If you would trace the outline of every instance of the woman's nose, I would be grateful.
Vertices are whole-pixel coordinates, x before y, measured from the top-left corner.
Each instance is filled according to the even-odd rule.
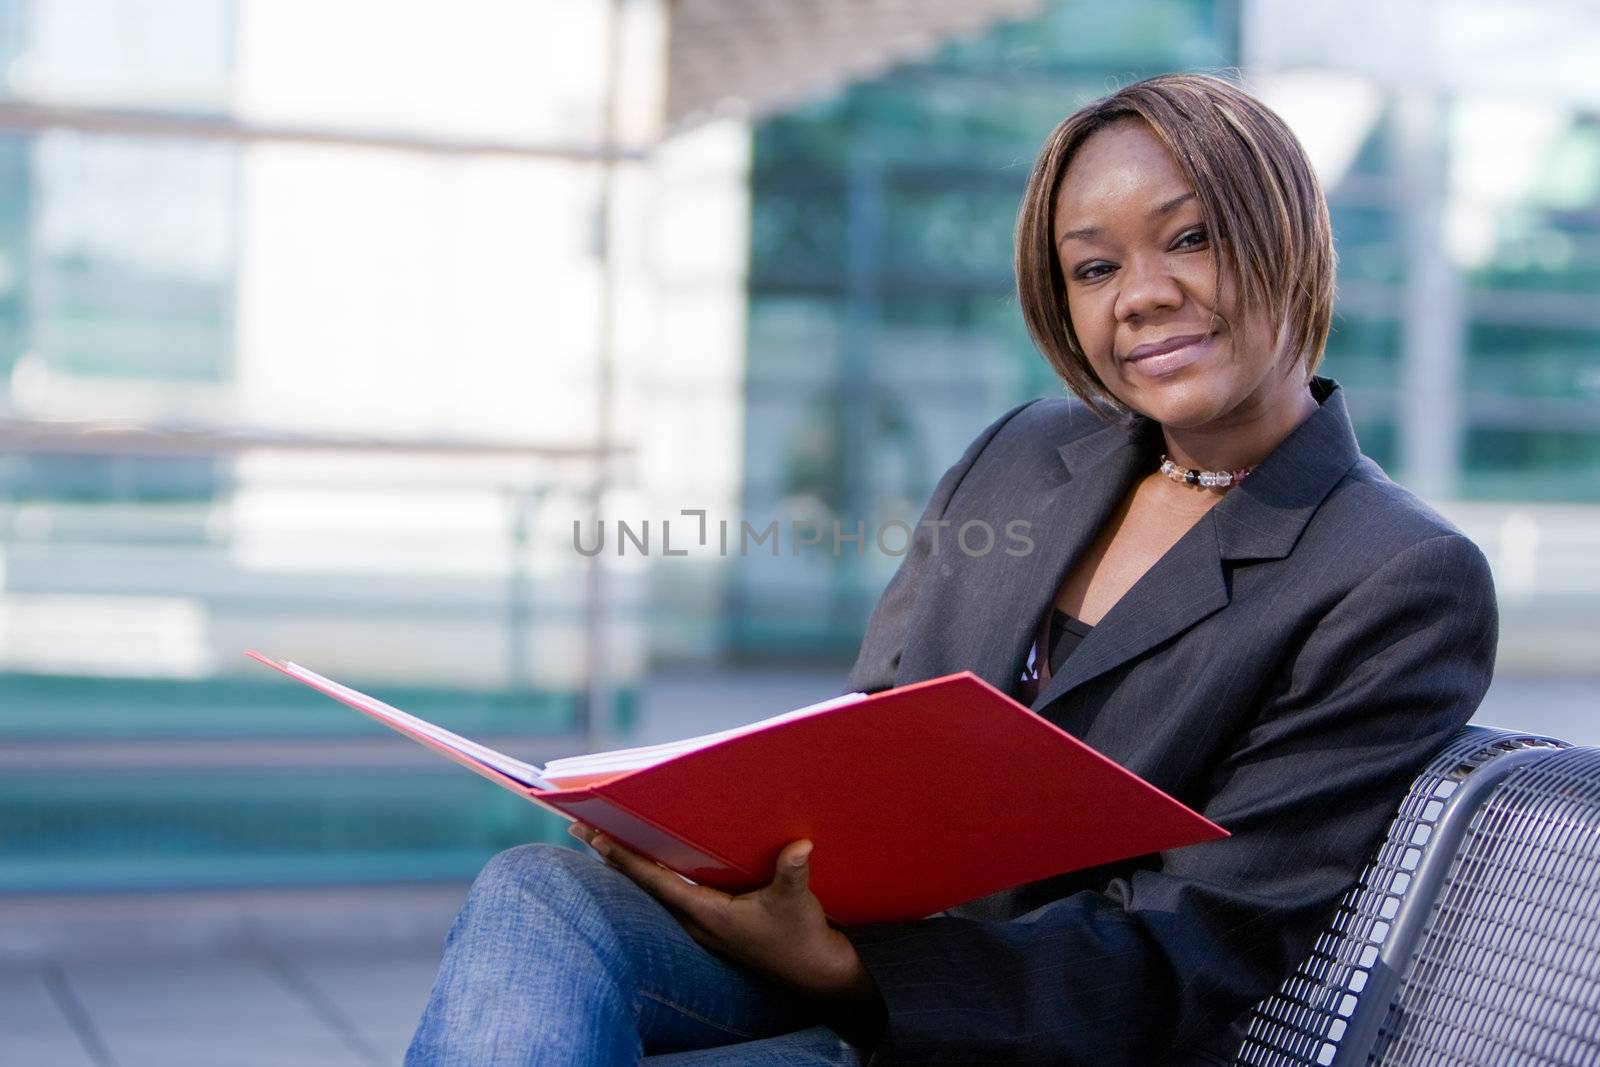
[[[1114,312],[1119,321],[1177,307],[1183,301],[1183,292],[1165,263],[1132,257],[1124,267]]]

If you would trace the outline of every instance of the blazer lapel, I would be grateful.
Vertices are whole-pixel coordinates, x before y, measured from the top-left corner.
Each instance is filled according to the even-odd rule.
[[[1017,519],[1034,545],[1024,555],[1009,555],[998,549],[982,556],[967,556],[955,549],[955,529],[945,530],[941,544],[942,576],[919,593],[914,636],[901,657],[897,685],[967,668],[1003,692],[1013,692],[1041,615],[1051,602],[1067,567],[1084,551],[1147,464],[1142,457],[1150,442],[1141,440],[1136,423],[1119,420],[1058,447],[1061,462],[1034,466],[1033,471],[1012,471],[1020,480],[989,487],[995,496],[978,506],[1003,539],[1006,525]]]
[[[1138,479],[1150,473],[1161,448],[1160,426],[1148,418],[1138,417],[1105,425],[1057,447],[1059,463],[1033,464],[986,483],[970,514],[983,514],[1003,545],[1006,524],[1021,519],[1034,547],[1024,555],[1009,555],[999,547],[980,557],[958,551],[955,528],[944,529],[934,574],[919,592],[908,641],[895,678],[900,685],[966,669],[1007,694],[1014,691],[1040,620],[1067,574]],[[1093,628],[1031,705],[1037,712],[1074,689],[1177,636],[1230,603],[1227,564],[1285,557],[1328,491],[1360,457],[1339,385],[1330,379],[1313,378],[1312,391],[1321,406],[1146,572]]]
[[[1317,377],[1312,380],[1312,393],[1321,405],[1244,480],[1202,518],[1125,593],[1076,648],[1031,706],[1038,712],[1074,688],[1121,665],[1189,629],[1230,602],[1230,587],[1224,563],[1285,558],[1324,498],[1361,456],[1339,386],[1333,380]],[[1065,576],[1065,566],[1046,596],[1047,602]],[[1087,537],[1074,546],[1068,565],[1087,542]],[[1152,425],[1135,427],[1134,434],[1151,432]],[[1039,611],[1030,616],[1036,626]]]
[[[1004,662],[996,664],[1015,675],[1034,639],[1043,613],[1050,610],[1056,593],[1073,564],[1083,555],[1138,479],[1148,472],[1152,424],[1143,419],[1132,424],[1119,424],[1062,446],[1059,450],[1067,479],[1041,503],[1039,519],[1032,527],[1036,544],[1027,566],[1015,568],[1013,579],[1004,583],[1005,602],[1021,613],[1005,631],[1009,639],[1003,647]],[[1015,688],[1016,676],[1006,678],[1008,692]]]

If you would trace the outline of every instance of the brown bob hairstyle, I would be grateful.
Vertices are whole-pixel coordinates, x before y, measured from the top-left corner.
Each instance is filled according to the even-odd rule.
[[[1241,314],[1265,307],[1271,322],[1277,323],[1276,350],[1294,352],[1308,380],[1321,360],[1330,328],[1337,261],[1322,188],[1299,141],[1277,114],[1232,82],[1207,74],[1166,74],[1133,83],[1072,113],[1050,133],[1030,174],[1015,233],[1015,267],[1020,306],[1031,336],[1067,387],[1098,411],[1125,411],[1096,375],[1079,344],[1067,310],[1065,278],[1054,242],[1054,211],[1060,185],[1075,153],[1091,135],[1117,120],[1141,119],[1167,148],[1195,190],[1216,259],[1218,293],[1225,270],[1236,283]]]

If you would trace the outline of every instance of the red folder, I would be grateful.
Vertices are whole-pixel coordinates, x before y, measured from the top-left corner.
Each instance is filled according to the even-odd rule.
[[[695,881],[731,892],[746,892],[770,882],[778,850],[795,839],[812,840],[810,886],[830,918],[846,924],[919,918],[1011,886],[1080,869],[1228,836],[1224,830],[967,671],[915,683],[727,738],[648,767],[576,783],[555,779],[536,785],[535,768],[467,741],[311,672],[250,652],[252,657],[375,718],[535,803],[599,829],[620,843]]]

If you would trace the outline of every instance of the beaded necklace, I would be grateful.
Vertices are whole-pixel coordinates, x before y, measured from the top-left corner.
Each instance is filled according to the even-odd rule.
[[[1212,488],[1225,488],[1239,483],[1254,470],[1254,466],[1235,469],[1231,471],[1207,471],[1182,467],[1174,463],[1167,455],[1163,454],[1161,460],[1160,473],[1175,481],[1193,486]]]

